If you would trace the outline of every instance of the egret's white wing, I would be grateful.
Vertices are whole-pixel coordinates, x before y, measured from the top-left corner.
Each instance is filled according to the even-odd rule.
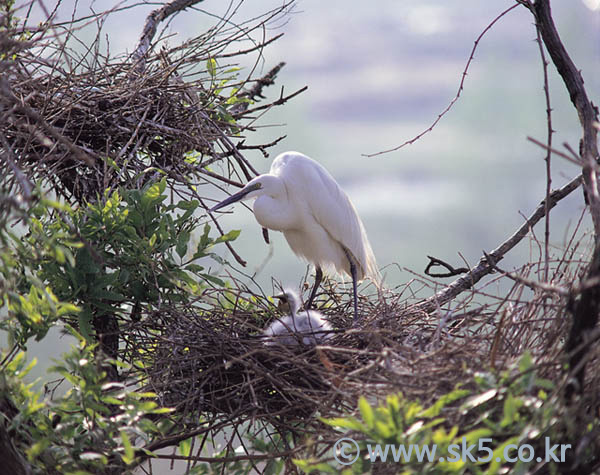
[[[317,162],[301,154],[294,152],[289,152],[279,156],[272,164],[271,173],[278,175],[284,180],[292,199],[305,206],[317,223],[327,231],[331,238],[338,242],[351,252],[358,265],[358,275],[359,281],[367,276],[379,283],[379,276],[374,255],[363,225],[351,201],[327,170]]]

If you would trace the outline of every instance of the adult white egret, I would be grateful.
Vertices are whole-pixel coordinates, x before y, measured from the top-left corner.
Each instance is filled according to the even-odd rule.
[[[322,268],[331,269],[348,274],[352,279],[353,286],[354,320],[357,321],[357,282],[369,276],[378,286],[379,276],[375,258],[364,228],[355,208],[346,194],[325,168],[307,156],[296,152],[285,152],[275,158],[268,174],[259,175],[246,184],[241,190],[213,207],[211,212],[238,201],[256,198],[253,209],[256,220],[265,228],[282,232],[293,252],[316,266],[315,283],[305,308],[310,308],[322,278]]]
[[[330,337],[331,326],[329,324],[320,313],[314,310],[307,310],[303,312],[298,312],[300,305],[300,300],[297,294],[290,289],[286,289],[283,294],[275,297],[280,299],[285,308],[289,308],[290,314],[273,322],[264,332],[265,337],[269,337],[265,340],[265,345],[281,344],[289,346],[298,346],[301,341],[303,345],[312,346],[323,342]]]

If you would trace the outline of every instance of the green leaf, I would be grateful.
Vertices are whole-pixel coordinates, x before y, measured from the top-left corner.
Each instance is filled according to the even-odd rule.
[[[216,76],[217,63],[213,58],[209,58],[206,62],[207,71],[212,78],[215,78]]]
[[[184,457],[188,457],[191,453],[191,446],[192,438],[189,438],[182,441],[181,441],[178,447],[179,451]]]
[[[88,249],[84,247],[79,249],[76,255],[76,270],[82,274],[97,274],[101,271],[100,267],[93,259]]]
[[[528,371],[533,365],[533,359],[531,353],[527,350],[521,357],[518,364],[519,369],[521,373]]]
[[[190,264],[185,267],[185,270],[190,272],[197,273],[202,272],[204,269],[204,267],[197,264]]]
[[[425,410],[420,413],[420,416],[429,418],[438,416],[443,408],[449,404],[468,395],[471,391],[459,389],[455,389],[455,390],[440,397],[432,406]]]
[[[78,315],[78,319],[79,327],[80,332],[86,340],[86,341],[91,342],[93,339],[93,330],[91,325],[92,315],[90,308],[87,304],[83,309]]]
[[[321,420],[325,423],[333,427],[358,431],[365,432],[365,427],[360,421],[353,417],[346,418],[334,418],[328,419],[322,418]]]
[[[125,297],[120,293],[112,291],[94,287],[91,293],[90,291],[90,296],[96,299],[100,299],[118,302],[125,300]]]
[[[135,457],[135,453],[128,436],[124,430],[121,430],[120,433],[122,442],[123,444],[124,452],[125,453],[121,456],[125,464],[129,465],[134,462]]]
[[[203,250],[208,246],[210,242],[209,233],[211,228],[209,224],[205,224],[203,231],[203,233],[200,239],[197,250],[197,253],[199,253]]]
[[[217,277],[213,276],[209,274],[202,274],[202,277],[206,279],[207,281],[211,282],[220,287],[225,287],[225,282],[221,279]]]
[[[159,182],[154,183],[146,189],[142,197],[142,204],[145,205],[154,204],[162,201],[167,197],[162,194],[166,188],[166,178],[162,178]]]
[[[368,427],[372,429],[374,427],[375,417],[373,409],[370,405],[365,397],[361,396],[359,399],[358,406],[362,417],[365,423]]]
[[[176,251],[179,256],[179,257],[183,259],[187,252],[188,244],[190,237],[190,232],[188,231],[183,231],[179,236],[176,247]]]
[[[194,199],[194,200],[189,201],[185,200],[179,201],[176,206],[177,208],[185,210],[196,210],[199,205],[199,201]]]
[[[518,421],[519,417],[519,410],[523,403],[522,399],[515,398],[512,394],[508,393],[504,400],[503,411],[503,418],[500,424],[502,428],[509,426],[514,422]]]
[[[217,238],[214,242],[215,244],[224,242],[233,241],[240,235],[241,231],[242,230],[233,230]]]

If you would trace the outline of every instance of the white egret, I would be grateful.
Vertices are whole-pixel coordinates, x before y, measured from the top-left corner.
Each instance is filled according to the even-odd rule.
[[[265,342],[266,345],[280,344],[290,346],[298,346],[301,341],[303,345],[312,346],[323,342],[330,337],[331,326],[329,324],[320,313],[314,310],[299,312],[300,304],[300,300],[297,294],[290,289],[286,289],[283,295],[275,296],[281,300],[285,308],[289,308],[290,315],[284,317],[273,322],[264,332],[265,337],[268,337]]]
[[[310,308],[322,278],[322,269],[346,273],[353,279],[354,320],[357,321],[357,283],[367,277],[379,285],[379,276],[375,258],[363,225],[351,201],[335,180],[323,166],[305,155],[295,152],[285,152],[275,158],[268,174],[259,175],[246,184],[241,190],[214,206],[210,211],[215,211],[237,201],[256,198],[253,208],[256,221],[265,228],[282,232],[293,252],[316,266],[315,282],[306,307]]]

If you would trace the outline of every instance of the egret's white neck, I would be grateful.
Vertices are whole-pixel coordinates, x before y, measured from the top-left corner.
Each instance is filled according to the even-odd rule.
[[[258,221],[261,226],[278,231],[284,231],[292,228],[297,221],[294,208],[289,201],[287,191],[284,182],[277,176],[268,174],[261,176],[261,182],[263,185],[253,207],[256,220]]]

